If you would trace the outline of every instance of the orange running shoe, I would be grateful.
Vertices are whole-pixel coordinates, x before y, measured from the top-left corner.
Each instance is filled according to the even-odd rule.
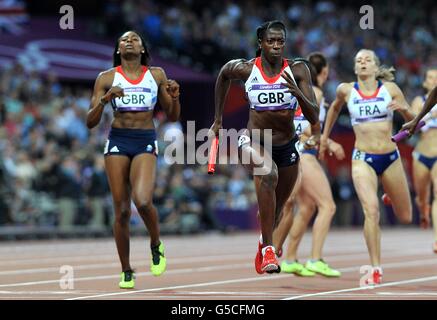
[[[392,204],[392,202],[389,196],[388,196],[385,192],[381,198],[383,202],[386,206],[391,206]]]
[[[255,263],[255,269],[258,274],[263,274],[263,272],[261,266],[263,261],[262,250],[263,247],[261,242],[259,240],[258,244],[258,248],[254,263]]]
[[[264,255],[263,253],[261,268],[262,272],[274,272],[278,270],[279,268],[279,263],[278,263],[274,247],[272,246],[266,246],[264,249]]]

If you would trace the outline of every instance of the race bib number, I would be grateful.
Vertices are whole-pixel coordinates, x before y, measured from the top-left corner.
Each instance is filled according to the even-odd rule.
[[[238,140],[238,147],[240,147],[246,144],[250,143],[250,141],[251,141],[249,137],[245,135],[241,135]]]
[[[365,159],[366,153],[362,151],[358,150],[355,149],[353,152],[352,156],[352,160],[360,160],[365,161]]]

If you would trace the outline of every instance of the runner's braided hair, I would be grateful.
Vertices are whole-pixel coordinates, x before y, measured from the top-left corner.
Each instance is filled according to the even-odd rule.
[[[258,42],[263,39],[267,30],[272,29],[280,29],[284,31],[285,37],[286,35],[286,28],[283,22],[282,22],[278,20],[272,20],[274,21],[269,21],[265,22],[257,28],[256,33],[257,31],[257,38]],[[256,57],[259,57],[261,54],[261,49],[258,45],[258,49],[256,51]]]

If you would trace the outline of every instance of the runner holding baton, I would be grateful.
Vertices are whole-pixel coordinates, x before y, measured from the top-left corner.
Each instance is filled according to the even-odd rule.
[[[430,112],[437,103],[437,87],[433,87],[435,88],[429,93],[428,97],[425,102],[423,108],[419,114],[412,120],[406,123],[402,126],[401,132],[403,131],[407,131],[407,136],[412,136],[415,132],[419,131],[415,128],[420,126],[421,120],[424,116]]]
[[[219,139],[218,137],[214,137],[211,144],[211,147],[209,155],[208,164],[208,174],[212,175],[213,174],[215,173],[215,169],[217,154],[218,149]]]

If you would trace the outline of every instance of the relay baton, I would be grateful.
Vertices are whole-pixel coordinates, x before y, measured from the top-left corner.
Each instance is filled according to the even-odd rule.
[[[392,136],[391,140],[394,142],[398,142],[408,137],[408,130],[403,130]],[[415,129],[415,133],[417,132],[426,124],[425,121],[421,120],[418,124]]]
[[[208,174],[212,175],[215,171],[216,160],[218,148],[219,141],[218,137],[214,137],[213,141],[212,139],[211,147],[209,155],[208,164]]]

